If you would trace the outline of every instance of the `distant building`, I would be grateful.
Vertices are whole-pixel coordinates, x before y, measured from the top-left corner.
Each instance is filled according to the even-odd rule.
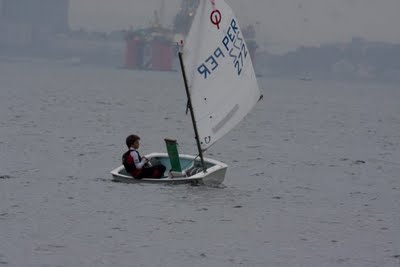
[[[69,0],[0,0],[0,45],[23,46],[29,46],[36,43],[41,43],[46,41],[53,35],[57,33],[66,33],[69,29],[68,19],[69,7]]]
[[[9,22],[25,24],[31,24],[32,26],[41,27],[46,26],[51,27],[53,32],[65,32],[69,30],[68,22],[69,0],[0,0],[0,7],[2,19]]]

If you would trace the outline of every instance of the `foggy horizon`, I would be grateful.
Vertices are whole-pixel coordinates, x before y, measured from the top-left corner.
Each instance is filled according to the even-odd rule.
[[[264,41],[271,45],[285,45],[289,46],[310,45],[317,45],[325,43],[350,41],[352,37],[360,37],[369,41],[400,42],[400,17],[396,14],[400,8],[400,1],[394,0],[382,0],[378,2],[370,0],[340,0],[332,2],[313,0],[292,1],[284,0],[250,0],[245,2],[238,0],[225,0],[230,4],[242,25],[256,24],[257,38],[262,48]],[[149,26],[153,18],[153,10],[160,10],[162,0],[115,0],[111,3],[106,0],[70,0],[70,7],[69,22],[71,29],[83,28],[88,30],[107,31],[127,29],[131,26],[135,29]],[[171,26],[173,18],[178,11],[181,0],[166,0],[165,5],[165,18],[162,24],[167,27]]]

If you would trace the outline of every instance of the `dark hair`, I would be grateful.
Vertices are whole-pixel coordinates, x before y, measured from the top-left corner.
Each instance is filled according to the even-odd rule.
[[[126,139],[126,144],[129,149],[137,140],[140,140],[140,137],[136,135],[129,135]]]

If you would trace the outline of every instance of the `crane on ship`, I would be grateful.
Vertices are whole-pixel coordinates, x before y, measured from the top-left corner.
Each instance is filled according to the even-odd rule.
[[[175,34],[179,34],[181,35],[186,36],[191,26],[193,18],[194,18],[195,12],[199,4],[199,0],[182,0],[181,3],[178,13],[175,16],[173,24],[173,30]]]

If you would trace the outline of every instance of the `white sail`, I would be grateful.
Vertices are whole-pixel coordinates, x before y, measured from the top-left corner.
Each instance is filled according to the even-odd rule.
[[[205,150],[236,126],[256,104],[260,97],[260,92],[248,49],[237,20],[230,7],[222,0],[200,0],[191,28],[183,48],[183,61],[186,72],[197,127],[202,150]]]

